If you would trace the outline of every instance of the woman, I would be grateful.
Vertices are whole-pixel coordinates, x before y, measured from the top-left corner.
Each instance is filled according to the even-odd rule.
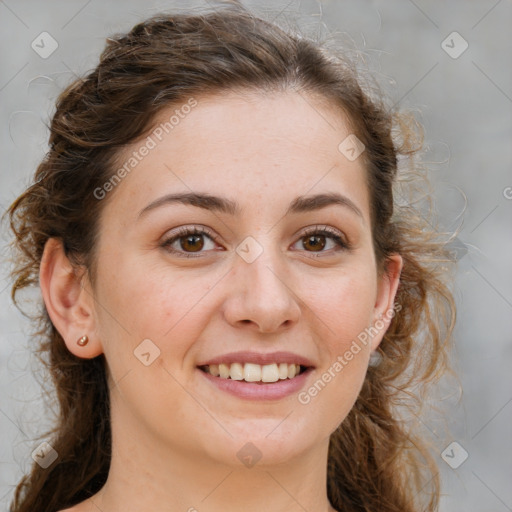
[[[43,302],[40,336],[60,405],[60,419],[51,437],[35,451],[32,471],[19,485],[10,511],[255,511],[399,511],[436,510],[439,494],[437,472],[428,451],[400,415],[406,399],[414,406],[426,384],[441,373],[455,317],[453,300],[445,281],[444,251],[411,208],[394,207],[393,189],[400,176],[396,167],[400,154],[411,157],[415,150],[412,126],[362,90],[355,71],[343,58],[334,58],[317,44],[284,31],[234,6],[204,15],[160,15],[137,25],[127,34],[109,39],[97,69],[62,92],[51,125],[50,150],[36,172],[34,183],[8,210],[20,255],[12,293],[39,281]]]

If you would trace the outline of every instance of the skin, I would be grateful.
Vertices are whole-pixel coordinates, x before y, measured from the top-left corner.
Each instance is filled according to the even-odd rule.
[[[199,104],[108,194],[100,221],[97,276],[94,287],[86,274],[75,274],[57,239],[47,241],[39,280],[48,312],[72,354],[89,359],[104,352],[109,368],[114,453],[107,483],[97,495],[68,510],[86,512],[197,510],[203,512],[260,511],[263,503],[267,512],[332,511],[326,495],[326,469],[329,437],[352,408],[364,380],[371,351],[377,348],[391,320],[385,314],[392,310],[402,264],[400,255],[391,256],[386,274],[378,276],[372,243],[369,196],[362,157],[350,162],[337,147],[351,132],[342,114],[317,99],[293,91],[268,95],[231,92],[197,99]],[[384,327],[307,405],[299,402],[297,393],[282,399],[255,402],[230,395],[213,387],[195,365],[231,351],[250,350],[259,352],[290,351],[310,358],[316,366],[301,391],[311,387],[351,345],[352,341],[383,314]],[[147,205],[166,194],[192,191],[227,197],[240,203],[243,213],[235,216],[181,204],[167,204],[137,216]],[[344,194],[359,208],[361,217],[346,206],[332,205],[315,211],[285,215],[290,202],[298,196],[333,192]],[[185,259],[161,245],[179,226],[207,226],[219,239],[201,236],[196,253],[178,240],[171,246],[182,254],[200,255]],[[350,241],[352,250],[340,250],[332,238],[319,236],[326,246],[316,251],[303,235],[304,228],[329,225]],[[239,256],[235,248],[249,235],[258,241],[263,251],[251,264]],[[132,352],[146,338],[160,348],[160,355],[147,367]],[[236,453],[249,441],[261,452],[261,458],[251,469],[242,464]],[[119,156],[120,164],[141,145],[139,141]],[[86,333],[91,341],[83,348],[75,341]],[[156,124],[172,115],[175,106],[162,114]]]

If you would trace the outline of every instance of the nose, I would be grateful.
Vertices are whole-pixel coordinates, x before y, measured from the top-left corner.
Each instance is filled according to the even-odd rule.
[[[299,297],[293,287],[292,273],[285,266],[277,252],[265,248],[261,254],[253,261],[249,263],[242,258],[237,257],[232,273],[228,280],[234,284],[230,287],[229,296],[225,303],[224,314],[227,321],[232,325],[239,328],[244,324],[262,333],[274,333],[289,328],[298,322],[300,315]]]

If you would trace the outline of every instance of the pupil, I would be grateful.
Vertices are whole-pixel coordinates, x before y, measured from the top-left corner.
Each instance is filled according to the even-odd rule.
[[[201,235],[190,235],[186,237],[185,244],[182,244],[182,248],[185,249],[199,250],[201,249],[203,244],[202,244],[198,247],[186,247],[184,246],[188,245],[191,239],[195,239],[196,243],[201,237]],[[192,242],[192,246],[194,243],[195,242]]]
[[[325,241],[322,243],[317,243],[313,242],[313,248],[319,249],[318,248],[322,249],[325,245]],[[308,237],[308,243],[312,240],[317,240],[320,238],[324,238],[323,234],[319,236],[315,235],[311,235],[313,236]]]

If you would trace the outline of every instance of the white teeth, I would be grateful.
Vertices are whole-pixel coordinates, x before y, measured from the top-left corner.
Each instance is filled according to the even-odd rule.
[[[262,366],[261,376],[261,380],[264,382],[275,382],[279,380],[279,374],[277,364],[269,364],[271,365],[266,365]]]
[[[261,366],[256,364],[248,363],[247,362],[244,366],[244,380],[248,382],[256,382],[261,380]]]
[[[279,366],[279,379],[284,379],[288,378],[288,364],[284,363],[280,363]]]
[[[228,378],[230,374],[230,368],[228,365],[224,364],[220,364],[219,367],[220,377],[223,378]]]
[[[230,365],[227,364],[211,365],[205,367],[207,372],[216,377],[235,380],[244,380],[247,382],[265,382],[270,383],[289,378],[293,378],[300,373],[300,365],[283,363],[275,363],[264,365],[260,365],[252,363],[233,363]]]
[[[239,363],[232,363],[230,369],[230,378],[234,380],[243,380],[244,378],[244,370],[243,366]]]

